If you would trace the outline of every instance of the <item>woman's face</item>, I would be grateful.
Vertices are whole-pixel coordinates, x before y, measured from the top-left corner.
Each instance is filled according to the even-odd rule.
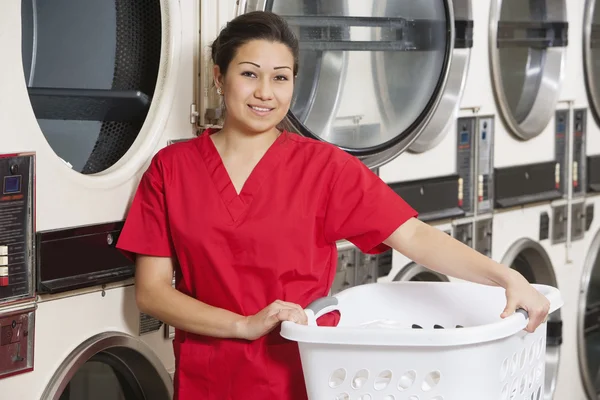
[[[293,71],[294,60],[292,52],[285,44],[263,40],[253,40],[240,47],[231,62],[225,76],[221,74],[218,65],[214,70],[216,85],[222,88],[226,110],[225,124],[250,133],[263,133],[269,131],[282,121],[289,110],[294,88]]]

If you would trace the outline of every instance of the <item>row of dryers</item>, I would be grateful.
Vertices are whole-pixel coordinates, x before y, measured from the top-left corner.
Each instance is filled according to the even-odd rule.
[[[174,368],[168,326],[138,312],[133,296],[133,265],[113,248],[139,177],[153,154],[174,141],[192,138],[199,129],[219,123],[219,101],[212,89],[208,47],[226,21],[250,10],[271,10],[284,16],[299,36],[301,66],[287,123],[300,134],[330,142],[362,159],[419,211],[422,218],[495,258],[503,257],[533,280],[561,285],[562,274],[576,280],[568,258],[577,243],[571,233],[587,206],[570,205],[581,188],[593,188],[593,165],[600,150],[600,136],[595,122],[595,2],[548,0],[390,0],[386,1],[314,0],[147,0],[58,0],[51,2],[24,0],[0,5],[0,48],[3,52],[0,103],[0,170],[2,190],[0,201],[0,391],[24,398],[69,399],[105,397],[165,399],[173,392],[169,374]],[[395,279],[400,275],[424,277],[394,253],[376,257],[360,254],[340,242],[340,283],[346,286],[381,279]],[[556,361],[561,337],[567,342],[565,308],[554,318],[548,343]],[[564,265],[563,272],[535,266],[544,264]],[[514,232],[521,232],[523,240],[513,246]],[[589,113],[586,86],[590,94]]]
[[[418,140],[427,138],[428,129],[400,156],[379,168],[380,176],[420,212],[420,218],[497,261],[520,272],[531,282],[559,287],[565,300],[565,306],[549,318],[546,346],[545,399],[596,399],[600,393],[600,341],[597,313],[600,307],[597,294],[600,276],[600,226],[594,212],[600,200],[600,114],[598,104],[600,84],[597,80],[597,27],[600,21],[600,10],[593,1],[556,2],[506,1],[496,4],[492,1],[472,3],[473,27],[472,48],[468,51],[455,49],[467,68],[453,99],[458,99],[458,114],[441,129],[438,138],[424,145]],[[340,244],[338,273],[333,292],[355,285],[378,281],[411,280],[448,281],[452,278],[438,274],[393,251],[377,256],[363,254],[347,242]],[[511,398],[531,398],[527,385],[515,380],[507,394]],[[455,16],[460,15],[455,1]],[[528,18],[537,22],[528,25]]]

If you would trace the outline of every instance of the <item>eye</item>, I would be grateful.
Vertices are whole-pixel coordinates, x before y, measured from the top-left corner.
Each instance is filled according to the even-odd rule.
[[[275,77],[275,80],[280,81],[287,81],[290,79],[287,76],[283,75],[279,75]]]
[[[244,71],[243,73],[242,71],[242,76],[251,77],[256,77],[256,76],[253,72],[249,71]]]

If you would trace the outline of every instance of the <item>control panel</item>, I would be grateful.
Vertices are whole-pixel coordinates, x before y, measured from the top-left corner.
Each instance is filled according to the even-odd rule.
[[[4,314],[0,313],[0,379],[9,376],[28,372],[33,370],[34,356],[34,338],[35,312],[34,308],[29,308],[24,310]]]
[[[493,164],[494,144],[494,116],[479,116],[477,117],[463,117],[457,119],[457,171],[460,178],[459,199],[462,203],[462,207],[467,216],[491,212],[493,208],[494,168]]]
[[[475,147],[474,143],[476,128],[476,123],[475,118],[469,117],[464,118],[458,118],[457,123],[457,161],[456,169],[459,181],[458,194],[458,206],[468,215],[472,215],[474,211],[474,201],[473,192],[474,184],[473,180],[474,172]]]
[[[492,212],[493,208],[493,192],[494,184],[493,180],[494,176],[493,171],[494,166],[493,162],[494,148],[494,121],[493,117],[478,117],[477,124],[477,163],[476,200],[477,214]]]
[[[567,165],[568,165],[569,143],[568,137],[569,117],[569,110],[557,110],[555,113],[555,159],[556,163],[555,168],[555,188],[560,192],[563,197],[567,195],[568,170]]]
[[[0,306],[29,298],[34,298],[34,215],[34,154],[30,154],[22,154],[0,155]]]
[[[580,197],[584,195],[586,191],[587,180],[586,173],[587,169],[586,162],[586,136],[587,114],[586,109],[575,109],[573,112],[573,144],[572,187],[572,193],[573,197]]]

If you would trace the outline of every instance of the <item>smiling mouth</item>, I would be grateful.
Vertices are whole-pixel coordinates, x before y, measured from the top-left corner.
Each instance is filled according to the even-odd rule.
[[[257,106],[248,105],[248,107],[256,113],[263,115],[268,113],[274,109],[274,108],[261,107]]]

